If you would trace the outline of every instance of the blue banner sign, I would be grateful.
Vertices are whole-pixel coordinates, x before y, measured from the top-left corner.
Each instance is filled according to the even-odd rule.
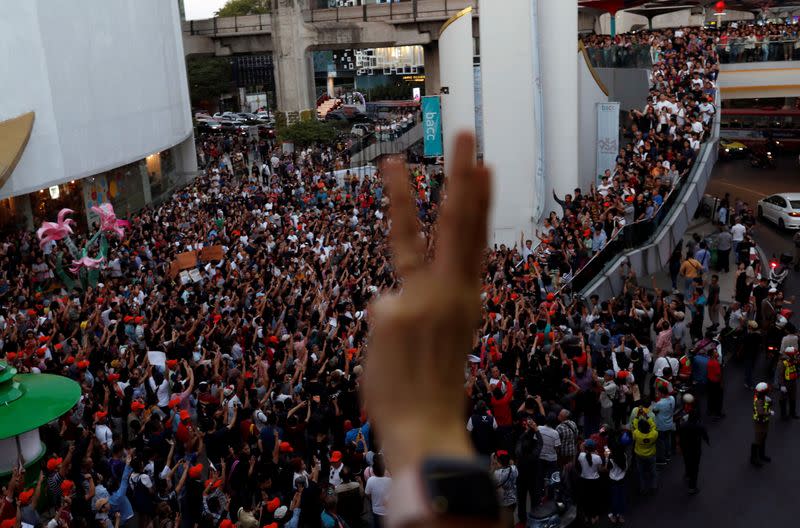
[[[429,157],[443,156],[443,145],[441,121],[441,107],[439,95],[422,97],[421,104],[424,139],[424,156]]]

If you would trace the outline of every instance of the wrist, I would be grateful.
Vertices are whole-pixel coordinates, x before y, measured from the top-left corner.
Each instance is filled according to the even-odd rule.
[[[426,458],[433,457],[464,458],[472,458],[477,455],[467,434],[465,424],[453,421],[449,424],[434,423],[430,425],[419,423],[405,423],[401,421],[396,423],[390,428],[378,428],[380,441],[387,458],[387,462],[392,472],[398,472],[406,470],[417,472]]]

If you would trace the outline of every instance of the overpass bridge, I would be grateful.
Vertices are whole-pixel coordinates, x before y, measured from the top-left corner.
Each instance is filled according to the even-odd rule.
[[[185,55],[201,54],[223,56],[254,53],[272,52],[276,71],[276,86],[279,114],[289,122],[297,121],[307,112],[313,112],[315,99],[314,80],[310,52],[320,50],[421,45],[425,52],[427,94],[439,91],[437,41],[442,24],[465,8],[473,8],[473,34],[478,35],[477,0],[413,0],[405,2],[319,9],[311,9],[308,0],[275,0],[271,14],[184,21],[182,25]]]

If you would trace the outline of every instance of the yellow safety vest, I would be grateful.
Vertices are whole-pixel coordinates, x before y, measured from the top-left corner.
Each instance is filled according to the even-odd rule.
[[[798,372],[797,365],[793,361],[783,360],[784,368],[784,377],[786,381],[793,381],[798,379]]]
[[[763,402],[764,413],[763,417],[758,414],[758,407],[759,403],[757,397],[754,397],[753,406],[753,420],[757,423],[768,423],[770,419],[771,406],[771,402],[765,398]]]

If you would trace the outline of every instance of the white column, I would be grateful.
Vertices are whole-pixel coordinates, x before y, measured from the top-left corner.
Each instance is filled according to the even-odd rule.
[[[577,44],[578,10],[577,0],[540,0],[538,8],[541,69],[541,79],[544,99],[545,171],[546,193],[547,198],[544,215],[548,215],[550,211],[562,211],[552,198],[553,188],[560,198],[578,188],[578,114],[579,110],[578,89],[578,70],[576,58]]]
[[[475,131],[475,104],[473,62],[472,9],[471,7],[460,12],[443,25],[439,38],[440,80],[442,88],[447,88],[449,93],[441,95],[443,140],[445,163],[445,174],[447,175],[452,162],[452,151],[454,139],[459,132],[464,130]]]
[[[494,171],[493,188],[493,205],[489,236],[492,243],[512,244],[519,239],[521,231],[528,238],[532,238],[537,219],[537,205],[541,200],[541,185],[536,185],[537,174],[541,168],[540,116],[536,116],[535,59],[534,55],[535,29],[533,25],[531,0],[480,0],[481,61],[483,108],[484,160]]]

